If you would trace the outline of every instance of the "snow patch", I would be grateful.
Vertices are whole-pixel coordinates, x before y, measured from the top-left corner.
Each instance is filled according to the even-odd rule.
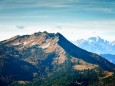
[[[28,42],[23,42],[24,45],[28,44]]]
[[[13,43],[15,44],[11,44],[15,46],[18,45],[23,44],[21,43]]]
[[[27,45],[27,44],[32,42],[33,40],[29,41],[25,42],[27,41],[23,42],[23,45]]]
[[[47,43],[47,44],[41,46],[43,49],[48,48],[50,44],[51,43]]]
[[[34,42],[30,45],[32,46],[38,44]]]

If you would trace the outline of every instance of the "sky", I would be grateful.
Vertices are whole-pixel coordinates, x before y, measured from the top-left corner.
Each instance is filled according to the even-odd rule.
[[[0,0],[0,41],[11,37],[17,35],[22,35],[31,34],[35,32],[43,31],[47,31],[51,33],[53,32],[54,33],[59,32],[64,35],[67,39],[74,41],[78,39],[83,39],[94,36],[99,36],[106,40],[113,41],[115,40],[115,0]]]

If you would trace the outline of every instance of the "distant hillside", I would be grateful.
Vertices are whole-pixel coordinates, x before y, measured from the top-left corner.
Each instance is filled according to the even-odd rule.
[[[111,62],[115,64],[115,55],[107,54],[101,54],[101,56],[105,58]]]
[[[107,53],[112,54],[114,55],[115,53],[114,48],[115,50],[115,42],[113,41],[114,42],[110,42],[99,37],[91,37],[85,40],[86,39],[83,39],[77,40],[73,42],[76,46],[80,46],[79,47],[88,51],[93,52],[99,54],[109,54]]]
[[[107,60],[96,54],[89,52],[78,47],[73,44],[65,38],[62,34],[58,33],[39,32],[31,35],[16,36],[4,41],[0,42],[0,86],[8,86],[8,85],[12,86],[19,85],[19,86],[23,84],[23,86],[50,86],[54,85],[55,86],[88,86],[94,84],[94,82],[97,82],[105,77],[113,76],[111,75],[114,74],[115,70],[115,65],[111,63]]]

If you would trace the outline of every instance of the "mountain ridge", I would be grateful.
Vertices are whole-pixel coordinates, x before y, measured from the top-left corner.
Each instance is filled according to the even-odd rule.
[[[15,62],[14,64],[11,60],[7,60],[10,58],[15,59],[20,62],[21,60],[23,64],[18,65],[20,66],[24,66],[24,73],[26,73],[30,75],[30,77],[28,76],[31,80],[30,79],[31,82],[34,81],[40,82],[41,80],[44,81],[44,82],[40,84],[46,83],[45,80],[47,81],[51,79],[52,79],[56,80],[55,76],[61,78],[62,80],[61,76],[64,74],[71,77],[71,75],[69,75],[70,72],[76,75],[75,72],[81,73],[81,71],[85,70],[88,72],[83,72],[85,73],[89,73],[88,71],[92,71],[95,73],[97,73],[97,71],[105,70],[108,71],[115,72],[115,65],[111,63],[105,59],[98,55],[87,51],[80,48],[76,46],[66,39],[62,34],[58,33],[49,33],[45,31],[46,32],[38,32],[31,35],[16,36],[10,39],[0,42],[0,60],[1,70],[0,70],[2,77],[0,77],[0,81],[4,84],[4,82],[2,82],[3,78],[3,76],[8,83],[6,84],[11,84],[14,82],[11,80],[19,81],[23,81],[23,78],[13,77],[19,73],[17,71],[15,74],[11,72],[7,73],[9,74],[8,76],[6,71],[5,73],[4,70],[8,71],[7,68],[7,67],[13,70],[11,71],[13,71],[16,69],[9,65],[5,66],[1,66],[6,64],[3,63],[3,60],[12,65],[18,66]],[[84,81],[83,80],[83,85],[86,84],[88,85],[89,84]],[[58,76],[55,74],[58,74],[60,73],[63,74]],[[28,71],[29,69],[33,70],[28,73]],[[74,82],[76,81],[72,82],[70,83],[73,84],[71,83],[78,84]],[[23,73],[21,73],[20,76],[23,76]],[[27,79],[24,79],[24,81],[27,81]],[[24,64],[27,63],[28,63],[28,65]],[[31,66],[33,66],[32,69],[31,68]],[[89,80],[89,79],[90,78],[86,79]],[[5,74],[6,76],[3,75]],[[7,78],[4,77],[9,77]]]
[[[101,54],[100,56],[104,57],[105,58],[110,61],[110,62],[115,64],[115,55],[109,54]]]
[[[111,42],[103,39],[101,37],[97,36],[98,37],[90,37],[87,39],[82,39],[74,41],[73,42],[73,43],[81,48],[82,48],[91,52],[93,52],[99,54],[109,54],[107,53],[111,54],[115,54],[114,49],[115,48],[114,41]]]

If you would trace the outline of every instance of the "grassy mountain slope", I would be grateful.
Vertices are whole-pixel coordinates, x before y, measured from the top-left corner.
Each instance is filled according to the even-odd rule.
[[[97,81],[101,78],[108,75],[103,71],[109,71],[114,72],[115,70],[115,65],[111,63],[105,59],[101,57],[96,54],[88,52],[82,49],[81,49],[70,42],[63,36],[59,33],[56,34],[52,33],[43,32],[39,32],[31,35],[17,36],[7,40],[0,42],[0,73],[1,71],[0,82],[5,85],[4,86],[9,84],[12,86],[23,84],[23,85],[46,86],[52,86],[50,85],[59,86],[83,86],[87,86],[94,83],[95,79]],[[93,77],[92,78],[92,79],[89,78]]]

